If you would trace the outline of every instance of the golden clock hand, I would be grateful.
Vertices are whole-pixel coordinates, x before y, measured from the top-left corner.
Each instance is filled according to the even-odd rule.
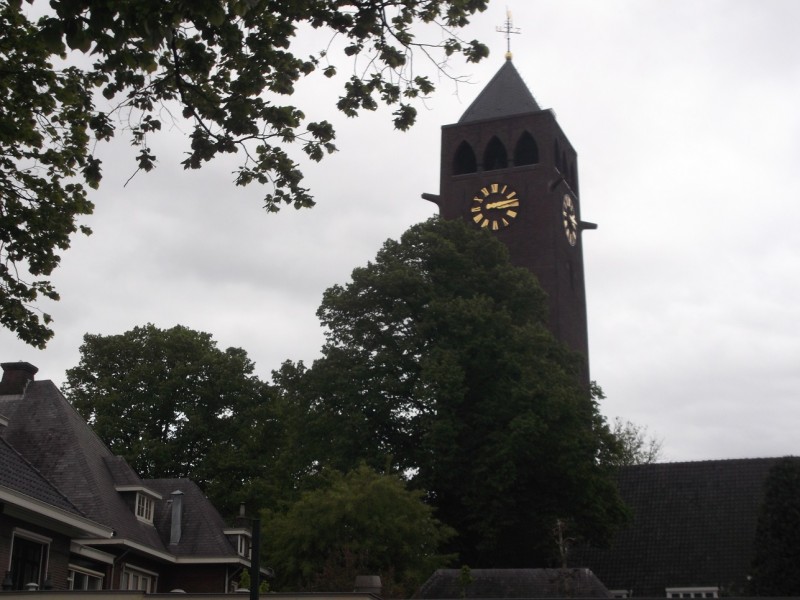
[[[487,209],[499,208],[503,208],[509,206],[519,206],[519,201],[515,199],[511,200],[505,200],[489,203],[484,207]]]

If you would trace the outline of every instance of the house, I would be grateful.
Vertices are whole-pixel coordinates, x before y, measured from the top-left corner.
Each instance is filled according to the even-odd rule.
[[[180,589],[188,592],[225,593],[234,589],[241,571],[249,566],[251,532],[246,517],[230,529],[196,484],[186,479],[141,479],[121,457],[113,455],[51,381],[35,381],[36,367],[26,362],[2,363],[3,375],[0,384],[0,565],[6,565],[2,583],[3,590],[40,589],[67,590],[138,590],[150,593]]]
[[[631,524],[616,535],[608,549],[575,548],[570,555],[570,565],[589,567],[616,597],[712,598],[745,595],[758,519],[768,472],[781,458],[755,458],[671,463],[631,466],[621,469],[619,476],[620,493],[632,512]]]

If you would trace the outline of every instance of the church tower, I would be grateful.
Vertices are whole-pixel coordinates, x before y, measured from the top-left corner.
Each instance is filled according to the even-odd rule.
[[[586,377],[588,383],[588,341],[581,230],[597,227],[581,220],[576,153],[551,111],[541,109],[508,56],[505,63],[457,122],[442,128],[440,195],[423,194],[424,198],[436,203],[444,219],[465,219],[476,227],[487,229],[508,247],[513,264],[527,268],[536,275],[549,300],[549,326],[555,337],[587,358]]]

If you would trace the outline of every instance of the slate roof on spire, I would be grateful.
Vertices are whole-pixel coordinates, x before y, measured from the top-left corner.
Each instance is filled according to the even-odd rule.
[[[507,59],[504,64],[460,118],[459,123],[466,123],[491,118],[503,117],[540,111],[541,109],[514,66],[511,60]]]

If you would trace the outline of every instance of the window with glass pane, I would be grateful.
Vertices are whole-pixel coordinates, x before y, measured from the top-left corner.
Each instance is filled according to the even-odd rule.
[[[23,590],[28,583],[42,584],[42,574],[46,567],[48,544],[37,541],[18,535],[14,535],[12,545],[11,567],[12,589],[17,590]]]
[[[74,590],[102,590],[103,575],[99,573],[89,572],[81,570],[71,569],[69,571],[69,589]]]
[[[154,592],[154,579],[153,575],[129,568],[127,568],[123,571],[120,588],[124,590],[137,590],[149,593]]]
[[[153,510],[154,504],[153,499],[140,493],[137,493],[136,508],[136,516],[141,520],[152,523],[153,517]]]

